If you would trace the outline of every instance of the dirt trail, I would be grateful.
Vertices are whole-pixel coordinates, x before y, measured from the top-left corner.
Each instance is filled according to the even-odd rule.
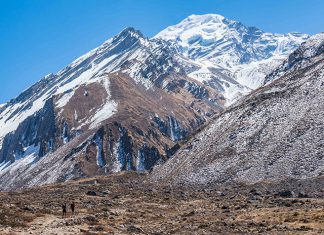
[[[83,216],[79,216],[63,218],[55,215],[47,214],[42,217],[38,217],[27,225],[29,226],[25,228],[7,228],[3,230],[0,230],[0,234],[10,234],[25,235],[29,234],[42,235],[49,235],[53,234],[58,235],[82,234],[81,231],[85,230],[85,226],[80,225],[78,221],[81,221],[82,217]]]

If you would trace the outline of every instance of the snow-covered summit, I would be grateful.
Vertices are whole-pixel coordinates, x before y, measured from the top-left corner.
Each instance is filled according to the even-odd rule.
[[[308,38],[308,35],[296,33],[281,34],[267,33],[255,27],[248,27],[239,22],[228,19],[220,15],[214,14],[208,14],[204,15],[191,15],[176,25],[166,28],[159,33],[154,37],[175,41],[180,47],[182,52],[193,59],[213,61],[216,64],[228,67],[268,58],[274,55],[288,54],[300,44]]]
[[[248,27],[239,22],[228,19],[220,15],[214,14],[208,14],[204,15],[191,15],[179,23],[163,30],[154,37],[163,39],[171,42],[178,47],[178,51],[184,56],[187,57],[203,66],[205,72],[211,68],[221,68],[227,75],[231,77],[244,87],[251,89],[255,89],[263,84],[265,77],[271,72],[293,51],[303,42],[309,38],[307,34],[295,33],[280,34],[274,33],[267,33],[255,27]],[[211,76],[204,73],[206,77]]]
[[[222,26],[224,17],[220,15],[212,14],[208,14],[206,15],[192,15],[188,17],[182,21],[178,24],[167,28],[156,35],[155,38],[162,38],[166,40],[175,40],[179,41],[184,44],[189,43],[193,40],[193,35],[200,35],[206,38],[216,38],[216,25]]]

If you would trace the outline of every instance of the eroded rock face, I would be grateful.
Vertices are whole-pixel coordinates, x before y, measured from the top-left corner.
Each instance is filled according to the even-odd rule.
[[[56,131],[55,115],[53,103],[52,98],[45,103],[44,108],[37,112],[32,116],[29,117],[20,124],[15,132],[9,134],[4,138],[2,147],[0,153],[0,162],[13,162],[35,151],[40,158],[50,151],[55,149],[56,137],[58,133]]]

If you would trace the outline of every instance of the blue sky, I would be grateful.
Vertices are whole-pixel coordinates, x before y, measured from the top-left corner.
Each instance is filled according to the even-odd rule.
[[[282,33],[295,31],[313,34],[324,31],[324,0],[318,0],[113,0],[0,0],[0,49],[1,53],[0,62],[0,104],[14,97],[48,73],[55,73],[78,57],[97,46],[123,29],[128,26],[132,26],[142,31],[144,35],[151,37],[166,27],[177,23],[189,15],[194,14],[217,13],[231,19],[237,20],[249,26],[255,26],[265,31]]]

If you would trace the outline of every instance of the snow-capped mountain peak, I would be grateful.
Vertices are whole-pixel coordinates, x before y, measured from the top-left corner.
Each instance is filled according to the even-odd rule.
[[[144,38],[143,34],[138,30],[133,27],[127,27],[123,30],[116,36],[114,37],[117,38],[123,36],[130,36],[138,38]]]
[[[308,35],[296,33],[283,34],[266,33],[255,27],[248,27],[239,22],[228,19],[220,15],[214,14],[207,14],[205,15],[191,15],[176,25],[168,27],[156,35],[155,38],[160,38],[167,40],[175,41],[180,47],[181,51],[193,59],[204,60],[210,60],[216,64],[225,66],[225,67],[248,63],[253,61],[257,61],[261,59],[266,59],[276,54],[288,53],[308,38]]]
[[[225,18],[223,16],[214,14],[208,14],[206,15],[192,15],[188,17],[182,21],[178,24],[167,28],[156,35],[155,38],[162,38],[165,40],[173,40],[183,47],[187,48],[191,45],[207,45],[217,41],[221,37],[225,30],[226,26],[224,22]]]
[[[54,96],[56,97],[56,106],[61,109],[67,104],[81,86],[90,84],[102,81],[102,75],[116,70],[120,70],[127,57],[131,54],[133,50],[146,40],[140,32],[133,28],[126,28],[114,37],[108,40],[98,47],[83,55],[61,70],[56,74],[49,74],[45,76],[37,83],[23,92],[17,97],[8,102],[5,106],[0,107],[0,126],[2,130],[0,134],[0,150],[2,144],[3,138],[9,133],[13,131],[24,121],[31,115],[37,112],[44,107],[46,102]]]
[[[237,81],[241,85],[250,89],[255,89],[263,84],[265,77],[270,73],[294,50],[310,36],[299,33],[278,34],[265,32],[255,27],[248,27],[241,23],[216,14],[207,14],[205,15],[191,15],[179,23],[163,30],[154,37],[163,39],[171,42],[177,46],[178,50],[183,56],[187,57],[203,66],[205,72],[207,67],[221,68],[226,75]]]

